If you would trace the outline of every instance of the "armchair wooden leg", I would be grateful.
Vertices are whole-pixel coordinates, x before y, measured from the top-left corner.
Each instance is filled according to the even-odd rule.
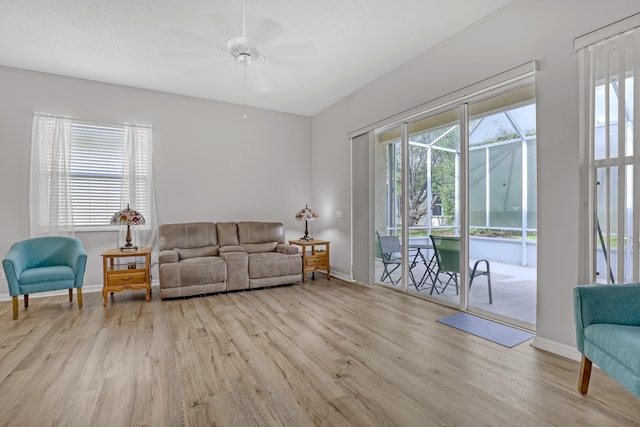
[[[69,288],[69,302],[72,302],[73,300],[73,288]]]
[[[13,315],[13,320],[17,320],[18,318],[18,296],[12,296]]]
[[[588,390],[592,366],[592,361],[591,361],[583,355],[582,356],[580,372],[579,383],[578,389],[581,394],[586,395]]]
[[[28,308],[29,300],[29,296],[30,295],[26,294],[24,296],[24,305],[25,309]]]
[[[82,291],[80,287],[75,289],[77,289],[78,306],[80,310],[81,309],[83,308]]]

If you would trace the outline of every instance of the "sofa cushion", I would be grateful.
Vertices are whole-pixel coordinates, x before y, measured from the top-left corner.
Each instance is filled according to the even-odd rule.
[[[218,241],[220,246],[237,246],[239,243],[238,239],[238,235],[237,224],[234,222],[218,222],[217,227]]]
[[[192,258],[212,256],[219,256],[219,245],[212,245],[214,246],[209,246],[197,248],[175,248],[175,251],[178,253],[180,261],[181,260]]]
[[[163,224],[158,227],[159,235],[159,250],[179,248],[198,248],[218,245],[218,240],[217,235],[216,224],[212,222],[194,222],[196,223]]]
[[[284,243],[284,227],[282,223],[274,222],[237,222],[237,232],[240,245],[277,242],[278,243]]]
[[[268,243],[264,243],[246,244],[242,245],[247,253],[251,254],[252,253],[270,252],[274,252],[277,244],[277,242],[270,242]]]
[[[225,261],[218,257],[203,257],[199,258],[191,258],[182,260],[177,264],[164,264],[162,267],[165,274],[165,279],[162,284],[162,288],[169,288],[185,286],[200,285],[223,282],[226,282],[227,268]]]
[[[249,277],[253,279],[292,275],[301,273],[301,257],[298,255],[288,255],[275,252],[265,252],[249,254]]]

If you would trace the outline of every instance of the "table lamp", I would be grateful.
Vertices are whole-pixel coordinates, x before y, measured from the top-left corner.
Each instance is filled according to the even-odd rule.
[[[305,208],[299,211],[296,215],[296,220],[300,221],[305,220],[305,232],[304,236],[299,239],[301,240],[308,241],[313,239],[308,236],[308,221],[313,221],[318,218],[318,214],[312,210],[308,208],[308,205],[305,205]]]
[[[122,250],[134,250],[138,248],[135,246],[131,243],[131,234],[130,225],[145,225],[145,220],[142,214],[135,210],[131,209],[130,208],[128,203],[126,208],[119,211],[114,214],[111,219],[110,224],[115,225],[126,225],[127,227],[126,242],[124,246],[119,248]]]

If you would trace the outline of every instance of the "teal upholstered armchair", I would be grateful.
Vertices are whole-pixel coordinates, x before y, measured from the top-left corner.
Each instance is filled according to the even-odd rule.
[[[58,236],[48,236],[29,239],[15,243],[10,249],[7,255],[3,260],[3,266],[13,304],[13,319],[18,319],[18,295],[24,295],[24,306],[28,308],[28,295],[33,293],[65,289],[69,289],[69,301],[73,301],[73,288],[77,288],[78,305],[82,309],[82,294],[81,290],[86,265],[87,255],[81,241],[75,238]]]
[[[592,364],[594,363],[610,376],[616,380],[636,396],[640,397],[640,283],[619,285],[587,285],[574,288],[574,312],[576,328],[577,348],[582,354],[582,360],[579,384],[579,391],[583,394],[587,394]]]

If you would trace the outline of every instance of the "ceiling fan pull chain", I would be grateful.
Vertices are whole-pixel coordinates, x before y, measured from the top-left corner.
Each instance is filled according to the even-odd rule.
[[[243,85],[243,101],[244,115],[244,119],[248,118],[247,117],[246,110],[246,72],[247,66],[246,61],[243,65],[244,74]]]

